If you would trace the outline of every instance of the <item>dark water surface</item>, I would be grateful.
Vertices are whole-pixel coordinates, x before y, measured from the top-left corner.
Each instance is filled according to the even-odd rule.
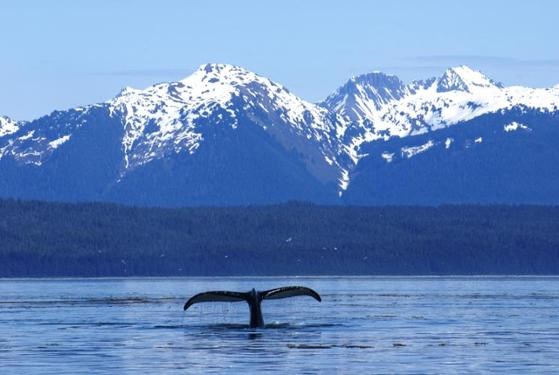
[[[500,372],[515,373],[559,373],[559,277],[326,277],[322,278],[176,278],[0,280],[0,374],[104,374],[265,373],[458,373]],[[187,298],[200,291],[223,289],[246,291],[252,288],[267,289],[283,285],[304,285],[316,289],[323,297],[322,303],[303,297],[263,302],[264,318],[268,325],[267,329],[251,329],[246,326],[249,316],[246,303],[198,304],[185,313],[181,308]]]

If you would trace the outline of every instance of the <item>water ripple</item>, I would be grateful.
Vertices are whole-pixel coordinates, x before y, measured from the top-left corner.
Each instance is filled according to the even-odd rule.
[[[86,371],[92,374],[137,373],[177,374],[192,373],[236,374],[241,373],[449,373],[509,372],[559,373],[559,278],[498,277],[494,278],[405,278],[256,278],[203,278],[91,280],[0,280],[0,360],[3,374],[74,374]],[[247,290],[256,287],[262,289],[302,283],[318,290],[323,298],[322,304],[303,297],[263,303],[266,329],[249,328],[247,304],[202,304],[183,312],[182,305],[188,297],[203,290],[220,289]]]

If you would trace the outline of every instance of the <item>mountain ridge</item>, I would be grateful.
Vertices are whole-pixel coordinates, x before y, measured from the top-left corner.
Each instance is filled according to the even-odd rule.
[[[102,181],[94,195],[85,195],[82,199],[127,201],[120,190],[135,191],[129,194],[143,195],[140,190],[127,188],[132,172],[137,185],[149,184],[157,195],[157,180],[173,185],[179,179],[184,184],[168,190],[173,194],[194,194],[181,189],[205,189],[235,196],[220,184],[220,176],[235,171],[227,181],[235,186],[235,174],[246,179],[236,188],[247,191],[242,202],[251,203],[251,194],[257,202],[274,202],[291,198],[315,200],[313,191],[323,190],[318,196],[342,197],[351,185],[362,159],[372,158],[366,150],[370,145],[429,134],[492,114],[500,114],[514,130],[522,129],[522,113],[535,112],[550,116],[559,111],[559,85],[546,89],[535,89],[516,86],[507,87],[466,66],[451,67],[440,77],[405,83],[395,76],[377,72],[354,76],[321,103],[311,103],[300,98],[280,84],[238,66],[214,63],[201,65],[192,75],[178,81],[159,83],[142,90],[126,87],[113,98],[101,103],[55,112],[30,122],[19,122],[0,116],[0,171],[4,171],[5,189],[0,188],[0,196],[17,196],[18,190],[40,176],[56,185],[56,179],[76,180],[83,177],[65,176],[59,165],[68,165],[77,171],[81,168],[72,164],[72,159],[89,161],[81,169],[95,164],[94,153],[107,153]],[[51,198],[64,200],[66,188],[54,187]],[[68,146],[76,142],[83,144],[82,149],[94,154],[83,158],[77,148]],[[299,196],[289,183],[307,187],[308,193]],[[399,153],[414,156],[413,146],[403,146]],[[104,141],[96,139],[95,130],[112,139]],[[264,169],[283,171],[275,179]],[[180,200],[181,204],[196,204],[196,198]],[[147,174],[146,167],[154,163],[160,165]],[[290,191],[287,195],[279,194],[278,185]],[[206,171],[217,166],[217,159],[220,164],[213,174]],[[142,204],[142,199],[132,199],[133,203]],[[203,203],[211,203],[211,196],[207,196]],[[37,169],[52,170],[57,172],[38,172]],[[277,187],[269,186],[272,179]]]

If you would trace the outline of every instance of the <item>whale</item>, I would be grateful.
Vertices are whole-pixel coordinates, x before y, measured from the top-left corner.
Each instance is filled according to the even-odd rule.
[[[298,296],[309,296],[321,303],[321,297],[317,292],[309,288],[301,286],[287,286],[263,291],[258,291],[254,288],[248,292],[224,291],[210,291],[197,294],[190,298],[184,305],[184,312],[194,304],[210,302],[245,302],[249,305],[250,313],[250,328],[265,328],[261,305],[263,300],[268,300],[279,299]]]

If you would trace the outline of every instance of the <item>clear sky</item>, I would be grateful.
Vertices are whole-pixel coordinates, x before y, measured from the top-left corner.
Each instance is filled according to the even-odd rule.
[[[330,1],[282,0],[273,1],[253,0],[208,1],[74,0],[1,0],[0,5],[0,114],[26,121],[58,109],[104,101],[114,96],[123,86],[142,88],[156,82],[178,80],[188,75],[204,62],[219,62],[240,65],[281,83],[300,96],[318,102],[353,75],[378,70],[396,74],[406,81],[438,75],[450,66],[465,64],[481,70],[492,78],[507,85],[518,84],[541,87],[559,83],[559,1],[471,0],[466,1],[408,0],[361,1],[347,0]]]

